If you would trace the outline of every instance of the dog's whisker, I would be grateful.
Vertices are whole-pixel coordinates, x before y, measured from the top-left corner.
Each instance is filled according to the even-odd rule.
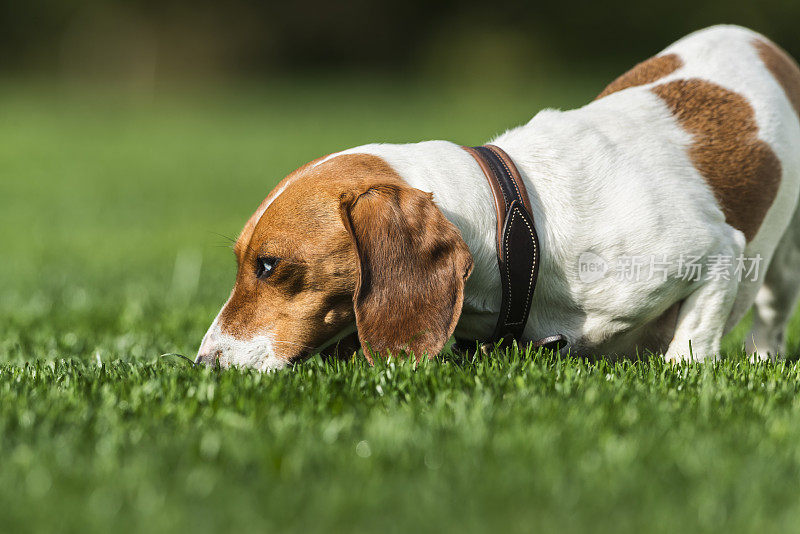
[[[232,243],[232,244],[236,242],[236,239],[230,236],[216,232],[210,232],[212,233]]]

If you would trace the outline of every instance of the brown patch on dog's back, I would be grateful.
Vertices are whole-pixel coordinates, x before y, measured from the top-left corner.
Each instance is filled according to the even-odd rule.
[[[654,82],[672,73],[683,65],[682,59],[674,53],[661,56],[656,56],[648,59],[638,64],[609,84],[596,98],[596,100],[616,92],[632,87],[643,85]]]
[[[664,100],[681,125],[695,137],[689,154],[695,166],[707,181],[720,205],[728,224],[742,231],[749,242],[754,238],[777,193],[781,178],[781,164],[769,145],[758,138],[758,130],[753,109],[743,96],[712,83],[698,79],[678,80],[653,87],[652,91]]]
[[[782,49],[773,43],[760,39],[754,39],[753,44],[758,52],[761,59],[767,68],[782,87],[786,95],[800,118],[800,68],[794,59]]]

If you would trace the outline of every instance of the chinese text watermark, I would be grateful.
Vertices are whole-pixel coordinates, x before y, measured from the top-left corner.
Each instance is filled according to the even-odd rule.
[[[621,255],[613,261],[607,261],[596,253],[587,251],[579,255],[578,268],[579,279],[585,283],[593,283],[603,278],[610,277],[619,282],[633,282],[654,280],[665,281],[669,278],[673,278],[691,282],[728,280],[733,281],[757,281],[762,259],[760,254],[750,257],[741,254],[737,256],[725,255],[694,256],[681,254],[677,257],[669,257],[665,255]]]

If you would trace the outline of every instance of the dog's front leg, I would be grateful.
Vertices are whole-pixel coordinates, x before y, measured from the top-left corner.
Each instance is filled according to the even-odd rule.
[[[702,361],[709,357],[715,358],[718,354],[726,323],[737,295],[739,284],[735,275],[731,272],[717,277],[715,272],[710,278],[707,274],[706,279],[685,299],[681,305],[673,338],[665,354],[665,360],[674,362],[684,360]],[[729,257],[730,252],[719,253],[719,257]]]

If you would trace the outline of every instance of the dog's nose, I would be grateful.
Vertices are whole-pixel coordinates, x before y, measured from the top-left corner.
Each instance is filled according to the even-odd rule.
[[[222,351],[218,349],[212,349],[206,348],[201,346],[201,347],[195,360],[195,364],[201,364],[211,366],[215,365],[215,364],[221,355]]]

